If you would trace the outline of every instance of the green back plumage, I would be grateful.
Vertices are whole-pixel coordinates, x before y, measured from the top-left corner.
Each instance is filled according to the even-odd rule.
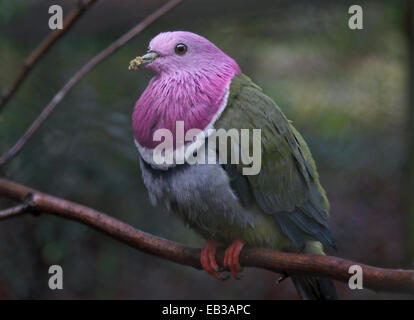
[[[231,180],[233,188],[243,204],[247,205],[249,201],[254,201],[265,214],[273,215],[279,224],[282,230],[292,241],[296,247],[303,247],[306,241],[312,239],[317,240],[328,246],[334,247],[332,237],[328,227],[329,204],[324,190],[320,184],[316,166],[308,147],[303,138],[281,111],[274,101],[263,93],[260,87],[256,86],[245,74],[239,74],[232,81],[227,107],[215,124],[216,129],[261,129],[262,157],[261,171],[258,175],[242,176],[243,164],[225,166]]]

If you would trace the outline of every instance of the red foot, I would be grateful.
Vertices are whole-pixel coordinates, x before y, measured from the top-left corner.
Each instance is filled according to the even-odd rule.
[[[242,248],[243,248],[244,244],[241,238],[237,238],[226,250],[225,253],[224,262],[224,266],[229,268],[229,269],[231,273],[236,279],[240,279],[241,278],[239,272],[240,274],[241,268],[239,262],[239,255]]]
[[[214,239],[210,239],[208,240],[207,240],[201,252],[201,254],[200,261],[203,268],[206,272],[213,276],[217,279],[221,279],[220,276],[219,270],[220,270],[218,266],[215,258],[216,250],[218,246],[218,242]]]

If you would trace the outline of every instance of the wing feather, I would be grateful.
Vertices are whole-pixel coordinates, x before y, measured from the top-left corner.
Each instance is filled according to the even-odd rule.
[[[301,136],[271,98],[265,95],[260,88],[251,81],[247,76],[240,74],[233,79],[227,107],[215,124],[216,129],[261,129],[262,164],[260,174],[247,176],[242,175],[243,164],[226,165],[225,168],[229,175],[233,189],[243,204],[249,204],[253,199],[265,214],[274,215],[282,230],[293,242],[298,247],[302,247],[308,238],[316,239],[326,245],[334,247],[328,223],[329,209],[329,204],[324,190],[320,184],[318,175],[314,161],[306,144]]]

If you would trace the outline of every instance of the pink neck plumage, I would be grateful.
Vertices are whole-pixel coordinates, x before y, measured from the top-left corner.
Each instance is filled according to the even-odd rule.
[[[172,73],[168,72],[161,72],[152,78],[148,86],[136,103],[133,114],[133,128],[136,141],[144,148],[152,149],[162,142],[153,140],[153,135],[156,130],[163,128],[170,130],[175,138],[176,121],[184,121],[184,132],[194,128],[203,130],[211,124],[217,113],[221,112],[220,108],[223,104],[232,79],[241,71],[234,59],[229,58],[217,65],[210,65],[206,68],[201,68],[193,72],[178,70]]]

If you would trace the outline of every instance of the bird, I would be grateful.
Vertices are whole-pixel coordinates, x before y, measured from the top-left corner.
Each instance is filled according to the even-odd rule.
[[[148,69],[155,73],[136,102],[132,115],[132,124],[135,143],[138,149],[141,172],[151,203],[179,217],[183,222],[206,240],[201,252],[200,261],[204,270],[217,279],[240,278],[242,269],[239,262],[239,254],[244,246],[254,246],[289,252],[324,255],[324,246],[336,249],[329,224],[330,205],[325,191],[321,184],[315,162],[304,139],[274,101],[242,71],[236,61],[203,36],[187,31],[166,31],[155,36],[149,43],[148,52],[130,61],[129,70]],[[155,137],[157,131],[166,130],[177,135],[177,122],[183,123],[185,133],[195,130],[206,134],[200,140],[205,143],[209,137],[208,130],[260,129],[260,171],[256,174],[242,174],[247,165],[241,163],[223,163],[218,160],[205,163],[190,163],[176,160],[161,163],[155,159],[154,154],[161,141]],[[301,299],[337,299],[337,293],[332,280],[321,276],[290,275]],[[225,246],[224,269],[219,267],[215,257],[217,250]],[[188,148],[195,141],[186,141],[180,144],[175,140],[171,149]]]

